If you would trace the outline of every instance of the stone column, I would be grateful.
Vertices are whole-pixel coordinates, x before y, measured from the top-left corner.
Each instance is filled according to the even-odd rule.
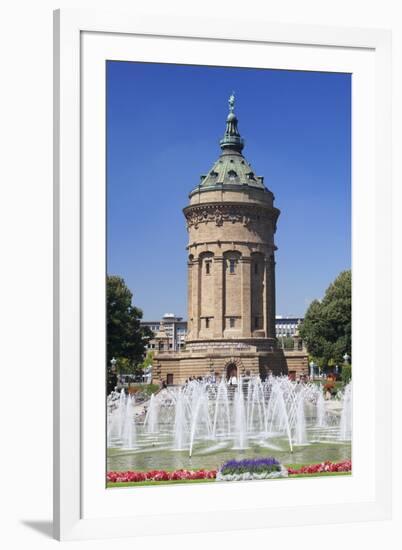
[[[268,261],[267,256],[264,256],[263,269],[264,269],[263,276],[263,328],[265,337],[268,337],[269,311],[269,298],[270,294],[269,283],[269,265]]]
[[[214,311],[213,330],[213,334],[214,338],[223,338],[223,304],[224,282],[224,258],[219,256],[215,256],[213,265],[214,287]]]
[[[240,261],[241,265],[241,304],[242,326],[242,337],[251,337],[251,257],[242,257]]]
[[[187,280],[188,286],[187,291],[187,301],[188,323],[188,329],[187,336],[190,340],[192,338],[193,322],[192,323],[193,313],[192,287],[193,285],[193,261],[189,260],[187,265],[188,269],[188,276]]]
[[[198,257],[193,260],[192,273],[192,296],[191,300],[192,304],[192,315],[193,319],[191,339],[198,339],[199,335],[200,325],[200,300],[201,296],[200,287],[200,261]]]
[[[267,268],[267,332],[267,337],[274,338],[276,337],[275,318],[276,307],[275,288],[275,261],[274,254],[271,254],[268,259],[266,264]]]

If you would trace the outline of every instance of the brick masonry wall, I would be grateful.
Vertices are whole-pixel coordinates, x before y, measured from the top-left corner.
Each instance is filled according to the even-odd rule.
[[[272,352],[260,351],[252,351],[238,352],[229,349],[225,352],[217,352],[171,353],[157,353],[154,359],[153,378],[154,382],[168,381],[168,375],[173,375],[173,384],[182,384],[189,378],[210,376],[213,371],[218,379],[227,376],[227,370],[229,365],[236,367],[238,375],[259,375],[264,377],[270,373],[276,375],[287,374],[288,370],[287,360],[282,350],[276,350]]]

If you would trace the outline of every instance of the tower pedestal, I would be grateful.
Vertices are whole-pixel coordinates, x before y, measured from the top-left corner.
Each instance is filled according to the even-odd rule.
[[[166,381],[170,384],[183,384],[191,378],[199,378],[212,377],[218,382],[223,378],[258,375],[264,380],[269,374],[279,375],[288,373],[286,360],[283,350],[274,348],[270,341],[258,342],[254,340],[231,342],[223,339],[209,342],[189,342],[186,351],[178,353],[159,353],[154,356],[153,376],[156,381]]]

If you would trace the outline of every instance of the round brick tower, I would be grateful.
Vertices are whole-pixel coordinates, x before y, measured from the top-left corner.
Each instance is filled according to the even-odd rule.
[[[244,144],[238,129],[238,121],[234,111],[234,94],[229,99],[229,112],[224,135],[220,142],[221,154],[208,173],[200,177],[200,182],[189,195],[190,203],[184,210],[189,235],[188,254],[188,329],[185,352],[168,357],[160,354],[156,357],[157,371],[163,379],[165,374],[180,383],[191,376],[203,376],[213,372],[220,376],[259,374],[264,378],[270,371],[276,374],[287,372],[286,363],[282,350],[277,349],[275,326],[275,251],[274,236],[280,211],[274,207],[274,194],[264,186],[263,177],[256,175],[242,153]]]
[[[221,154],[207,175],[202,176],[199,184],[190,194],[190,204],[184,210],[189,234],[188,257],[188,325],[187,348],[200,348],[199,344],[209,341],[215,345],[220,341],[243,344],[252,344],[261,349],[276,349],[275,320],[275,251],[274,236],[280,211],[274,207],[274,194],[264,186],[263,177],[257,176],[242,154],[244,144],[238,129],[238,121],[234,111],[234,95],[229,98],[229,109],[224,136],[220,142]]]

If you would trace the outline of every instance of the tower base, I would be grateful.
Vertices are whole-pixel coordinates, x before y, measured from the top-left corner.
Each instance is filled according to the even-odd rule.
[[[217,382],[223,378],[228,379],[234,377],[259,375],[263,380],[269,375],[288,375],[288,369],[286,359],[283,350],[277,349],[273,340],[264,339],[260,342],[253,340],[244,340],[233,342],[225,340],[209,342],[188,342],[185,351],[179,352],[162,352],[155,355],[153,363],[153,380],[157,382],[164,382],[168,385],[181,385],[191,378],[213,377]]]

